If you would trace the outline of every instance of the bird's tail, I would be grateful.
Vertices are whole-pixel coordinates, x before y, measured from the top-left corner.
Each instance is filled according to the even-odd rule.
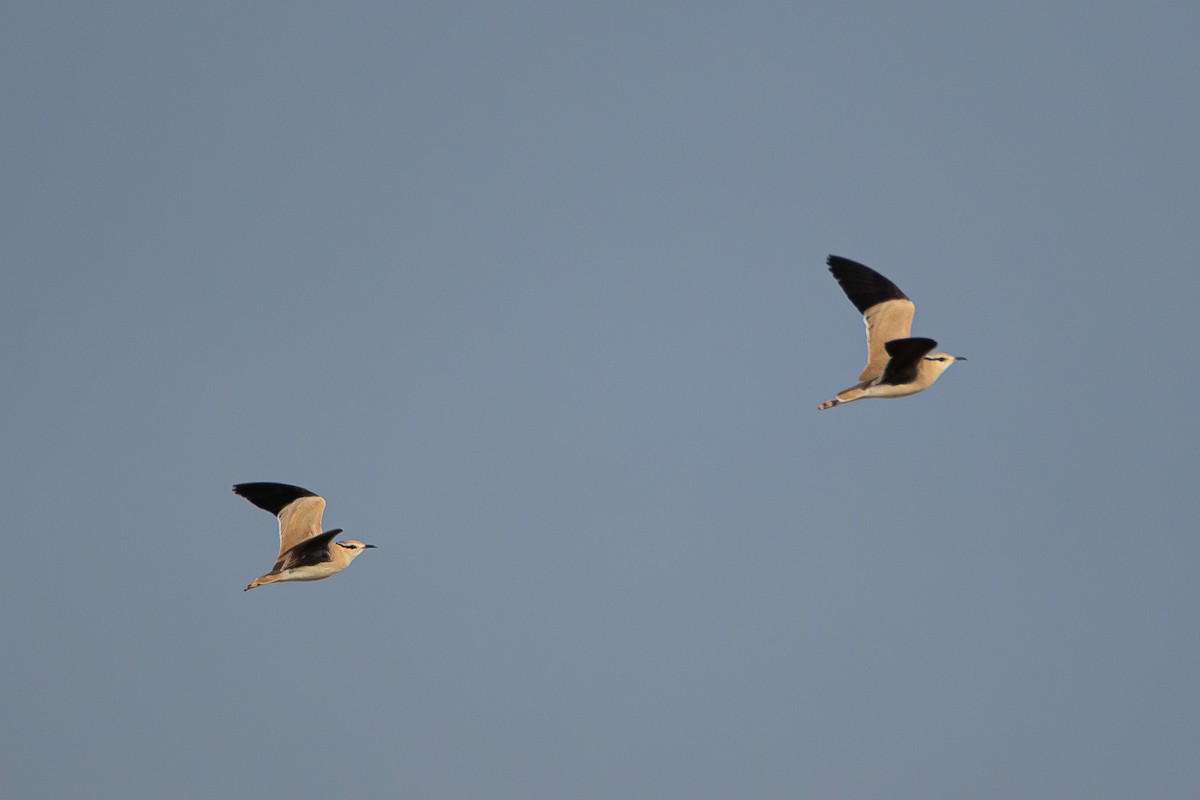
[[[245,587],[244,592],[261,586],[276,582],[277,576],[272,573],[259,577]]]
[[[867,395],[861,384],[842,391],[837,394],[834,399],[828,400],[821,404],[817,410],[826,410],[833,407],[862,398]]]

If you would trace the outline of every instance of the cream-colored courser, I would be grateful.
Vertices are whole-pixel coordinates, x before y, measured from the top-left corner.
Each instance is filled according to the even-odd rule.
[[[276,515],[279,521],[280,547],[278,558],[271,571],[250,583],[245,590],[276,582],[309,581],[321,580],[340,572],[365,550],[376,547],[356,540],[332,541],[343,529],[322,532],[321,520],[326,503],[322,497],[300,487],[277,483],[244,483],[233,486],[233,491],[258,507]]]
[[[932,386],[952,363],[967,359],[940,352],[934,352],[938,342],[927,338],[910,338],[911,325],[915,310],[914,304],[895,284],[874,270],[851,260],[831,255],[827,261],[830,270],[850,300],[863,315],[866,327],[868,350],[868,363],[859,376],[859,382],[818,406],[822,410],[864,398],[898,398],[918,393]]]

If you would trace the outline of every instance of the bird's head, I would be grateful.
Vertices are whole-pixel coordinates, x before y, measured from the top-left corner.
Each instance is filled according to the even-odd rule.
[[[344,549],[352,560],[362,553],[367,549],[375,549],[375,545],[366,544],[357,540],[342,540],[335,543],[338,546]]]
[[[923,357],[925,361],[930,362],[928,366],[934,370],[938,376],[952,364],[957,361],[964,361],[968,359],[941,352],[933,352]]]

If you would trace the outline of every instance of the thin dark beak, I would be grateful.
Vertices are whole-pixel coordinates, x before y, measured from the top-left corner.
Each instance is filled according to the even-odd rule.
[[[955,356],[956,361],[964,361],[969,360],[965,357],[959,356]]]
[[[364,549],[377,549],[377,546],[369,544],[364,544]]]

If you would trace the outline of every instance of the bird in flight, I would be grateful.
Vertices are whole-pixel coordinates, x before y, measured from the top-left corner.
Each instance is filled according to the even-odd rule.
[[[858,383],[821,404],[817,410],[824,410],[863,398],[898,398],[918,393],[932,386],[950,365],[966,358],[935,351],[938,342],[927,338],[910,338],[911,325],[915,310],[913,302],[893,283],[881,274],[855,261],[832,255],[827,260],[829,269],[850,300],[864,317],[868,348],[868,363],[859,376]]]
[[[326,503],[322,497],[300,487],[278,483],[237,483],[232,490],[258,507],[276,515],[279,521],[280,545],[278,558],[271,571],[250,583],[245,590],[277,582],[321,580],[342,571],[361,553],[376,546],[353,540],[333,541],[334,537],[343,532],[341,528],[322,532],[321,520]]]

